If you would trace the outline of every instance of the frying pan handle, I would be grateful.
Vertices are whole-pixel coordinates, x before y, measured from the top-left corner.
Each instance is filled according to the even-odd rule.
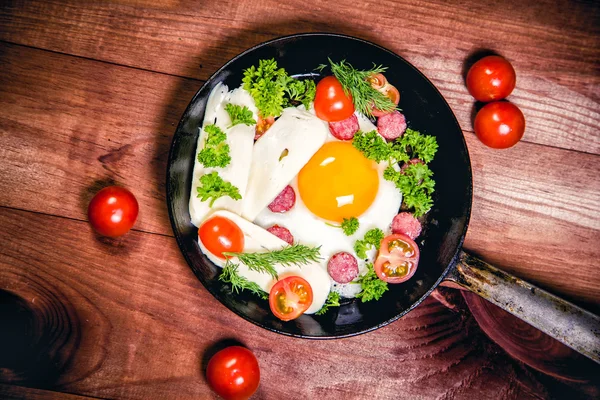
[[[600,318],[594,314],[589,312],[546,291],[498,269],[487,263],[461,250],[458,261],[448,274],[447,279],[491,302],[596,362],[600,364]]]

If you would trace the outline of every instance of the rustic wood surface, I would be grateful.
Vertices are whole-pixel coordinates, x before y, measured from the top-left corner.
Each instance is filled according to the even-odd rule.
[[[500,267],[591,310],[600,312],[600,8],[597,2],[542,0],[534,3],[511,1],[270,1],[108,0],[99,2],[7,0],[0,5],[0,349],[0,398],[75,398],[79,396],[134,399],[165,398],[214,398],[201,373],[209,355],[226,344],[240,342],[252,349],[261,362],[262,384],[255,398],[492,398],[596,398],[600,395],[599,368],[557,378],[546,376],[512,358],[483,334],[460,296],[446,289],[399,321],[367,335],[327,342],[292,339],[264,331],[229,312],[202,287],[179,253],[168,221],[164,186],[168,148],[177,123],[193,94],[212,73],[232,56],[267,39],[298,32],[323,31],[349,34],[374,41],[403,56],[433,80],[457,115],[468,145],[473,168],[474,204],[465,249]],[[507,56],[517,70],[517,87],[511,98],[524,112],[528,125],[522,143],[503,152],[484,147],[472,132],[473,101],[463,84],[464,71],[478,55],[491,50]],[[86,221],[87,203],[98,189],[113,182],[131,188],[140,203],[140,215],[134,231],[117,241],[96,237]]]

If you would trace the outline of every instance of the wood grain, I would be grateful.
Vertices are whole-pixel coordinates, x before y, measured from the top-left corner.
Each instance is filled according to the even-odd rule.
[[[3,245],[0,251],[0,293],[17,300],[3,302],[3,318],[12,309],[21,307],[37,327],[26,338],[35,345],[29,359],[49,359],[48,363],[35,370],[13,364],[0,370],[0,381],[98,397],[138,399],[155,398],[214,398],[203,380],[202,367],[215,349],[237,338],[255,352],[260,362],[262,381],[257,398],[273,399],[284,398],[291,393],[300,398],[347,399],[370,397],[380,399],[437,398],[522,399],[547,398],[551,395],[535,374],[510,359],[483,336],[468,313],[451,311],[433,299],[427,301],[403,319],[371,333],[352,338],[329,341],[310,341],[283,337],[250,324],[226,309],[204,289],[184,262],[172,238],[135,231],[119,240],[98,239],[85,222],[15,210],[0,208],[0,239]],[[16,342],[2,339],[0,355],[8,354]],[[40,230],[37,226],[52,226],[53,230]]]
[[[74,395],[60,392],[56,392],[50,391],[11,385],[0,384],[0,398],[7,400],[81,400],[92,399],[92,397]]]
[[[0,45],[0,107],[3,117],[0,121],[0,154],[5,161],[0,167],[0,205],[82,220],[87,220],[87,204],[97,190],[112,181],[132,188],[142,206],[136,229],[172,236],[165,205],[165,172],[170,140],[180,116],[200,82],[184,79],[11,45]],[[469,250],[504,269],[589,308],[597,307],[600,296],[600,272],[590,260],[600,259],[600,249],[595,245],[600,239],[600,164],[594,155],[524,143],[505,151],[495,151],[484,146],[471,133],[466,133],[474,174],[475,195],[471,222],[465,246]],[[570,280],[557,279],[557,270],[569,274]],[[28,91],[35,86],[35,97]],[[96,83],[103,82],[101,90]]]
[[[286,34],[321,31],[344,33],[374,41],[402,55],[426,74],[440,89],[456,113],[463,130],[472,131],[473,101],[463,84],[464,69],[480,51],[494,50],[509,58],[517,69],[518,83],[511,100],[521,107],[527,119],[526,141],[596,154],[600,154],[600,137],[597,130],[600,120],[600,75],[597,67],[600,60],[600,8],[594,2],[540,1],[528,7],[522,7],[515,2],[414,1],[364,1],[359,5],[354,1],[319,2],[311,6],[293,1],[205,1],[200,8],[195,1],[162,2],[120,1],[98,2],[81,7],[72,1],[15,1],[0,10],[0,40],[134,67],[204,80],[236,54],[263,41]],[[385,9],[375,27],[369,10]],[[490,15],[496,16],[482,23],[482,19]]]

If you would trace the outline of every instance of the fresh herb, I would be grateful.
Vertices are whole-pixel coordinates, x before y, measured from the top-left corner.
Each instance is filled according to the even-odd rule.
[[[246,106],[242,106],[229,103],[225,107],[225,111],[228,113],[231,120],[231,125],[228,127],[232,127],[239,124],[243,124],[251,126],[257,123],[254,119],[251,110]]]
[[[212,168],[217,167],[223,168],[229,164],[231,160],[229,153],[230,149],[229,145],[225,142],[226,138],[226,134],[217,126],[212,124],[204,127],[204,130],[207,134],[204,147],[198,154],[198,161],[206,167]]]
[[[203,201],[211,200],[209,206],[212,207],[215,201],[219,198],[225,196],[231,197],[234,200],[239,200],[242,198],[237,187],[233,186],[230,182],[225,181],[219,176],[217,172],[211,172],[213,173],[206,174],[200,177],[200,185],[197,189],[198,194],[196,195]]]
[[[223,255],[230,257],[236,257],[250,269],[254,271],[267,273],[276,279],[278,275],[274,267],[275,263],[286,266],[293,265],[305,265],[311,262],[316,262],[320,260],[319,251],[320,247],[310,247],[299,244],[285,247],[279,250],[259,253],[249,253],[223,252]]]
[[[343,218],[341,225],[342,230],[343,230],[345,235],[347,236],[351,236],[352,235],[358,230],[359,226],[359,222],[357,218],[356,217],[352,217],[348,219],[347,218]]]
[[[431,196],[434,191],[435,182],[432,178],[433,173],[426,164],[415,163],[413,164],[407,164],[405,168],[400,172],[396,171],[390,165],[384,172],[384,178],[394,182],[397,188],[402,192],[404,204],[409,208],[413,208],[415,217],[421,216],[428,212],[433,205],[433,201]]]
[[[294,104],[292,102],[303,103],[307,109],[311,101],[313,101],[316,89],[314,81],[310,80],[300,81],[289,76],[284,68],[278,68],[277,63],[274,59],[263,60],[259,61],[259,67],[252,66],[244,71],[243,84],[243,88],[250,93],[254,100],[259,112],[261,118],[266,118],[271,116],[278,117],[285,106]]]
[[[263,299],[268,299],[268,293],[263,290],[258,284],[254,283],[243,277],[238,273],[238,264],[228,262],[224,267],[219,277],[219,280],[226,283],[230,283],[232,286],[232,292],[238,293],[243,290],[247,290],[257,295]]]
[[[328,311],[329,307],[339,307],[340,305],[340,297],[339,293],[331,291],[330,291],[327,298],[325,303],[320,310],[315,313],[317,315],[322,315],[326,313]]]
[[[353,138],[352,143],[355,148],[363,153],[366,158],[377,162],[390,161],[393,152],[391,146],[380,136],[376,130],[366,132],[358,131]]]
[[[365,302],[373,300],[379,300],[384,293],[389,289],[387,282],[383,281],[379,279],[375,272],[372,264],[370,262],[366,265],[368,270],[366,274],[360,277],[357,281],[361,286],[362,290],[355,296]]]
[[[364,239],[355,241],[354,249],[359,258],[365,259],[367,258],[366,251],[370,250],[373,246],[375,249],[379,249],[380,243],[384,238],[384,234],[382,230],[378,228],[375,228],[370,230],[365,234]]]
[[[428,163],[432,161],[437,151],[438,147],[437,141],[435,137],[430,135],[424,135],[417,131],[409,128],[408,127],[402,137],[392,142],[392,148],[394,152],[394,155],[400,154],[404,154],[411,159],[417,158],[426,163]],[[409,161],[402,158],[395,158],[399,161]]]
[[[347,94],[351,94],[356,111],[368,116],[372,116],[372,110],[375,108],[384,112],[391,112],[395,110],[396,106],[392,100],[382,93],[373,88],[367,79],[372,76],[379,73],[385,72],[387,68],[380,66],[374,64],[372,69],[368,70],[357,70],[344,60],[336,64],[329,58],[332,72],[341,84]]]

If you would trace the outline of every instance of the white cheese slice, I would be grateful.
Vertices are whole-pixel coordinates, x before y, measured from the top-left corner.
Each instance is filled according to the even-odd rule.
[[[254,145],[249,179],[243,206],[242,216],[252,221],[292,180],[316,152],[325,142],[329,131],[327,123],[321,120],[309,112],[295,108],[286,108],[280,117]]]

